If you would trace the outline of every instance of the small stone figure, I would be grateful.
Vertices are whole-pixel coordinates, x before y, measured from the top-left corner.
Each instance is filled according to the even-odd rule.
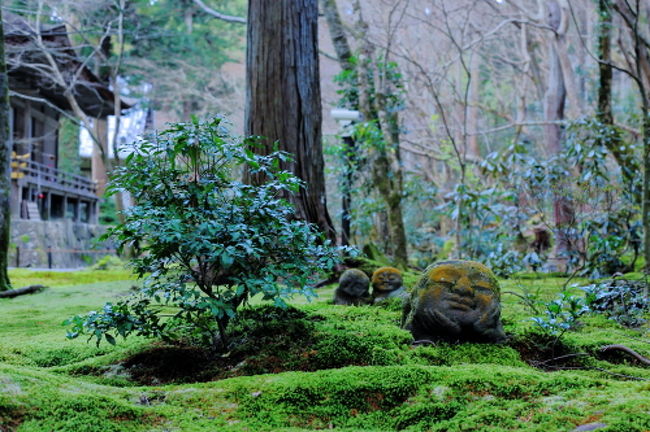
[[[500,319],[500,289],[496,278],[490,269],[478,262],[457,260],[441,262],[429,266],[413,291],[409,300],[404,303],[402,327],[412,332],[415,341],[480,342],[488,342],[493,343],[505,340],[505,336]]]
[[[339,285],[335,291],[334,304],[339,305],[360,305],[367,304],[369,300],[369,285],[370,281],[368,277],[363,271],[356,269],[349,269],[341,274],[339,281]]]
[[[375,303],[382,301],[388,298],[399,297],[404,298],[408,297],[408,294],[403,286],[403,280],[400,270],[393,267],[381,267],[374,272],[371,280],[373,289],[372,294],[372,301]]]

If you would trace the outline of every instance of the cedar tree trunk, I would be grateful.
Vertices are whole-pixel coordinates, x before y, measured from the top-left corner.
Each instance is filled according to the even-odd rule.
[[[335,232],[326,205],[325,187],[321,132],[322,109],[321,105],[317,32],[318,6],[317,0],[250,0],[248,9],[246,95],[245,134],[263,137],[263,147],[254,151],[264,154],[272,152],[276,141],[280,150],[292,153],[294,160],[282,167],[306,182],[306,187],[291,198],[299,217],[318,226],[330,240],[335,241]],[[251,178],[254,184],[262,179]]]

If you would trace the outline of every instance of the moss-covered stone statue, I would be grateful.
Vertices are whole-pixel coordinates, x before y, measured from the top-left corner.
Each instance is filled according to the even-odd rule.
[[[506,340],[500,319],[500,289],[496,278],[490,269],[478,262],[457,260],[440,262],[428,267],[413,291],[409,300],[405,302],[403,312],[403,327],[411,332],[416,341],[481,342],[494,343]]]
[[[399,298],[405,298],[409,296],[403,285],[403,281],[401,271],[393,267],[382,267],[374,271],[371,281],[373,290],[372,293],[372,302],[375,303],[382,301],[388,298],[398,297]]]
[[[368,277],[363,271],[356,269],[348,269],[341,274],[339,281],[339,285],[335,291],[334,300],[334,304],[339,305],[359,305],[366,304],[370,301],[369,288],[370,281]]]

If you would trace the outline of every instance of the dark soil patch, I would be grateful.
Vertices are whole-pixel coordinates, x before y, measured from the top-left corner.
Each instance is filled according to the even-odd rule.
[[[507,344],[519,352],[522,359],[527,363],[533,367],[547,371],[551,371],[584,366],[584,360],[589,356],[585,353],[579,352],[567,345],[562,340],[550,335],[534,332],[529,332],[512,338]]]
[[[25,410],[16,406],[0,406],[0,432],[13,432],[17,430],[23,421],[26,414]]]
[[[316,370],[319,363],[314,348],[318,342],[314,322],[321,318],[308,316],[303,312],[293,308],[282,309],[266,306],[243,311],[231,325],[230,336],[230,350],[226,353],[191,345],[160,345],[134,355],[121,362],[133,380],[142,385],[155,385],[169,383],[203,382],[235,377],[287,371],[305,371]]]
[[[210,379],[210,371],[219,366],[218,359],[211,356],[209,351],[201,348],[188,346],[158,346],[134,355],[123,362],[123,366],[127,368],[132,378],[140,384],[153,385],[175,382],[183,382],[204,381]]]

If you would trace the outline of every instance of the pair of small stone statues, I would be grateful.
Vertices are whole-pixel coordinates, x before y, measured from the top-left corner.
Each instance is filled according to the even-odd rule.
[[[372,279],[373,293],[368,298],[368,278],[362,271],[354,269],[348,270],[342,274],[335,296],[335,304],[367,304],[369,298],[372,303],[391,297],[400,297],[404,299],[403,306],[402,327],[410,331],[418,344],[426,341],[467,342],[480,342],[497,343],[505,340],[505,335],[500,319],[500,289],[496,278],[490,269],[477,262],[457,260],[438,262],[428,267],[409,296],[402,284],[401,272],[391,267],[383,267],[374,272]]]
[[[374,272],[371,279],[362,271],[357,269],[348,269],[341,276],[339,280],[339,287],[335,290],[334,304],[341,305],[354,305],[373,304],[392,297],[405,297],[408,295],[404,287],[401,273],[398,269],[391,267],[381,267]],[[370,283],[372,286],[372,295],[369,291]]]

